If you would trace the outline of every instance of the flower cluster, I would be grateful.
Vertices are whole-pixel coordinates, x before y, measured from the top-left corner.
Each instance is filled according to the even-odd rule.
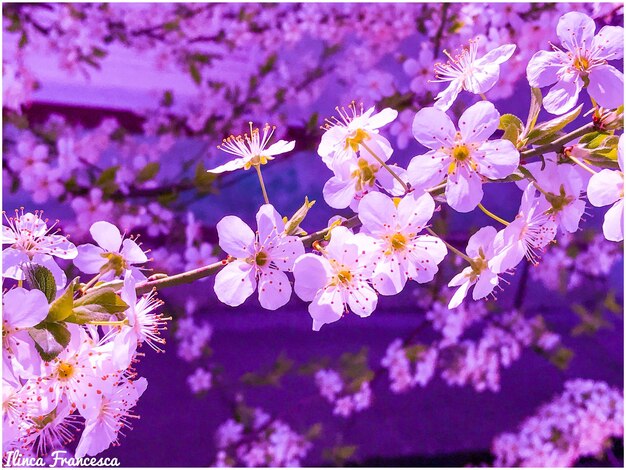
[[[534,415],[526,419],[521,425],[518,432],[502,434],[494,440],[492,450],[495,456],[495,466],[508,467],[516,466],[531,467],[572,467],[581,457],[602,455],[610,442],[610,438],[623,438],[624,426],[624,403],[623,392],[604,383],[587,380],[576,379],[566,382],[564,392],[549,403],[540,407]]]
[[[288,424],[281,420],[272,418],[260,408],[249,408],[239,404],[238,409],[238,418],[228,420],[221,424],[216,433],[218,451],[215,464],[216,467],[234,467],[238,466],[255,467],[299,467],[302,461],[307,456],[312,444],[303,436],[295,432]]]
[[[98,246],[87,244],[76,247],[57,229],[53,232],[40,212],[16,212],[14,217],[5,216],[8,225],[3,225],[3,244],[11,245],[3,250],[4,278],[17,280],[17,285],[3,293],[3,451],[18,450],[28,456],[38,457],[60,448],[77,438],[76,457],[93,456],[116,444],[137,415],[132,411],[147,386],[147,380],[136,375],[135,364],[141,354],[137,349],[145,343],[159,352],[164,341],[159,332],[165,328],[166,318],[154,312],[161,304],[152,293],[137,297],[137,278],[144,279],[136,265],[145,263],[148,257],[133,239],[123,240],[118,228],[105,221],[95,222],[90,230]],[[53,257],[71,260],[84,274],[96,274],[89,282],[81,283],[78,277],[69,283]],[[106,286],[102,279],[117,282],[117,288]]]
[[[334,405],[333,414],[339,416],[346,418],[357,412],[363,411],[371,406],[372,394],[369,381],[361,381],[360,386],[358,383],[350,385],[358,385],[358,389],[355,391],[349,389],[354,388],[347,385],[337,371],[330,369],[321,369],[315,375],[315,382],[318,388],[320,395],[330,403]]]

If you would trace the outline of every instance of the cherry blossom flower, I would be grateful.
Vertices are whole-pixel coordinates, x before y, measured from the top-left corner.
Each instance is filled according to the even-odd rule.
[[[259,302],[264,309],[274,310],[286,304],[290,299],[292,287],[284,271],[291,271],[295,261],[305,251],[299,237],[284,235],[285,223],[272,205],[266,204],[259,209],[256,217],[258,230],[256,235],[242,220],[234,216],[224,217],[217,225],[220,247],[235,259],[229,263],[217,274],[215,282],[215,291],[220,301],[231,306],[241,305],[254,291],[258,287]]]
[[[2,251],[3,276],[18,280],[25,280],[25,274],[22,268],[29,262],[47,267],[54,275],[57,286],[64,287],[66,280],[65,275],[51,257],[55,256],[64,259],[74,259],[77,255],[77,249],[66,237],[58,234],[58,230],[52,233],[56,223],[49,227],[47,225],[47,219],[42,219],[42,212],[28,213],[24,214],[22,209],[21,215],[16,209],[15,217],[8,217],[3,213],[9,226],[2,225],[3,232],[2,243],[12,245]]]
[[[405,191],[394,177],[378,163],[369,161],[363,157],[344,161],[335,165],[334,169],[335,175],[328,180],[323,188],[323,196],[329,206],[338,209],[349,207],[356,210],[360,201],[365,194],[377,191],[382,188],[395,195],[402,195]],[[388,165],[401,179],[406,179],[406,171],[395,165]]]
[[[85,418],[85,428],[76,449],[76,457],[82,457],[86,455],[96,455],[118,442],[118,436],[123,428],[130,428],[130,418],[139,418],[136,414],[131,413],[131,409],[135,407],[139,399],[147,387],[147,381],[144,377],[137,380],[128,380],[115,385],[112,380],[105,381],[100,394],[100,401],[87,409],[82,413]]]
[[[519,166],[519,152],[511,142],[503,139],[487,140],[498,128],[500,115],[491,102],[481,101],[469,107],[460,117],[458,132],[448,116],[441,110],[434,108],[423,108],[416,114],[413,124],[413,133],[417,141],[431,150],[425,154],[414,157],[411,161],[407,170],[410,183],[415,187],[426,189],[442,182],[446,178],[446,198],[449,205],[458,212],[468,212],[474,209],[482,199],[483,193],[482,188],[483,178],[499,179],[509,175]]]
[[[210,389],[212,384],[212,374],[208,371],[201,367],[198,367],[193,374],[187,377],[187,382],[193,394],[198,394],[204,392]]]
[[[435,107],[446,112],[452,105],[459,93],[463,90],[476,94],[484,94],[494,86],[498,80],[500,72],[500,65],[510,59],[517,47],[513,44],[505,44],[490,51],[482,57],[478,59],[478,44],[476,40],[471,40],[468,47],[463,48],[462,52],[455,57],[444,51],[450,60],[445,64],[439,63],[435,64],[436,82],[450,82],[447,88],[439,93],[436,98]]]
[[[295,141],[290,141],[280,140],[267,148],[266,147],[275,130],[275,126],[271,126],[267,123],[263,128],[263,135],[261,138],[260,129],[252,127],[252,123],[250,121],[250,135],[246,134],[236,136],[232,135],[223,140],[223,144],[217,148],[237,157],[228,162],[208,171],[215,174],[242,169],[248,169],[252,166],[266,164],[268,160],[272,160],[277,155],[288,152],[294,149],[295,145]]]
[[[585,201],[581,198],[584,185],[580,169],[573,165],[557,165],[554,154],[546,154],[543,162],[535,162],[526,165],[526,169],[533,175],[536,180],[534,184],[541,193],[541,197],[545,198],[550,206],[546,213],[554,218],[560,228],[568,232],[572,233],[578,230],[579,224],[585,210]],[[523,186],[524,181],[517,183]]]
[[[494,271],[490,264],[490,262],[494,255],[494,243],[497,232],[495,228],[491,226],[486,226],[477,231],[469,240],[466,251],[467,255],[472,259],[472,263],[450,281],[448,287],[459,287],[449,302],[448,308],[454,308],[458,307],[466,296],[471,286],[474,286],[472,297],[475,301],[481,299],[489,295],[498,284],[499,280],[498,272]]]
[[[78,255],[74,261],[75,266],[83,272],[89,274],[101,273],[103,278],[123,275],[127,270],[131,271],[136,280],[145,280],[146,278],[136,264],[142,264],[148,261],[146,254],[136,242],[130,238],[124,239],[118,228],[109,222],[99,221],[91,225],[90,232],[93,238],[99,245],[87,244],[78,246]]]
[[[375,114],[375,108],[371,107],[365,112],[362,105],[358,109],[355,102],[352,102],[348,109],[336,107],[339,118],[335,117],[326,120],[325,132],[322,137],[318,149],[318,153],[329,168],[334,171],[336,166],[342,164],[347,160],[357,158],[357,153],[363,158],[371,162],[375,162],[372,152],[383,161],[389,160],[393,150],[388,140],[379,134],[378,129],[391,122],[397,117],[398,112],[390,108],[386,108]]]
[[[494,241],[494,250],[497,254],[492,258],[491,269],[495,272],[501,273],[513,268],[525,257],[533,264],[537,264],[540,251],[555,238],[557,225],[553,218],[547,214],[551,207],[544,198],[537,195],[537,189],[530,183],[523,193],[519,211],[514,221],[498,233]]]
[[[358,216],[363,225],[363,233],[371,236],[372,250],[375,257],[375,268],[372,274],[372,284],[381,295],[394,295],[402,291],[408,279],[412,279],[420,283],[431,281],[438,270],[438,265],[447,254],[447,248],[440,239],[429,235],[419,235],[426,227],[435,209],[435,202],[427,192],[420,195],[412,193],[396,201],[381,193],[370,193],[364,197],[359,206]]]
[[[620,60],[623,56],[624,29],[618,26],[605,26],[594,36],[596,28],[593,19],[583,13],[577,12],[568,12],[560,18],[556,30],[564,51],[555,46],[553,51],[539,51],[530,60],[527,67],[527,77],[531,87],[544,87],[554,84],[543,100],[544,109],[553,114],[562,114],[575,107],[581,88],[586,87],[590,96],[602,107],[611,109],[619,107],[623,102],[623,73],[606,62],[610,60]]]
[[[106,384],[114,379],[118,371],[111,361],[107,361],[108,356],[107,352],[97,350],[95,341],[80,327],[71,324],[70,328],[71,336],[68,346],[57,356],[53,360],[43,363],[41,378],[37,382],[37,386],[41,409],[45,413],[51,412],[63,400],[67,399],[73,408],[86,418],[99,403]]]
[[[594,175],[590,178],[587,190],[587,197],[592,205],[600,207],[612,204],[612,206],[607,212],[604,217],[603,230],[606,240],[619,242],[623,240],[624,236],[624,163],[623,159],[624,147],[624,136],[621,135],[618,144],[618,160],[620,171],[604,169]]]
[[[368,283],[373,268],[371,262],[372,255],[364,250],[364,246],[369,244],[351,233],[347,228],[339,226],[333,229],[330,242],[323,250],[323,256],[312,254],[305,254],[297,259],[293,269],[295,279],[294,290],[302,300],[311,301],[308,308],[310,314],[313,319],[313,328],[316,332],[325,324],[339,320],[348,307],[359,316],[367,317],[374,311],[378,299],[375,291]]]

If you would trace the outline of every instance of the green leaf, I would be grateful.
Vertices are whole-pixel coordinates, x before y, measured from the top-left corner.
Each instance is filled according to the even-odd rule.
[[[535,143],[539,140],[554,134],[564,128],[568,124],[577,118],[582,110],[583,105],[582,104],[573,110],[561,116],[559,116],[551,120],[535,126],[533,130],[527,133],[527,144],[531,144]]]
[[[244,384],[258,386],[264,386],[269,385],[279,387],[281,384],[282,377],[290,371],[294,363],[294,361],[290,359],[283,353],[281,353],[269,372],[260,374],[252,372],[249,372],[243,375],[240,379]]]
[[[564,347],[559,347],[555,352],[550,355],[550,362],[556,366],[561,370],[567,369],[575,353],[571,349]]]
[[[511,141],[517,148],[520,135],[524,132],[524,126],[521,120],[516,116],[512,114],[505,114],[500,117],[500,120],[498,128],[504,131],[503,137],[502,138]]]
[[[28,264],[24,270],[26,278],[31,288],[42,291],[45,295],[49,304],[55,300],[57,291],[55,279],[51,271],[44,266],[33,264]]]
[[[189,72],[192,78],[197,85],[201,85],[202,78],[196,62],[190,62],[189,67]]]
[[[344,446],[336,446],[331,448],[327,448],[323,450],[323,458],[328,461],[333,462],[337,466],[343,466],[347,460],[351,458],[355,453],[357,449],[357,446],[352,445],[348,445]]]
[[[534,127],[542,106],[542,96],[540,88],[531,88],[531,102],[528,116],[525,128],[525,134],[527,135]]]
[[[75,300],[74,307],[91,306],[93,311],[104,312],[111,314],[120,313],[126,311],[129,307],[115,291],[113,288],[101,288]]]
[[[137,177],[137,181],[141,183],[146,182],[154,178],[158,173],[160,169],[160,162],[150,162],[141,169],[138,173]]]
[[[104,307],[96,304],[90,304],[92,305],[81,306],[73,308],[72,313],[64,320],[68,323],[71,323],[84,325],[94,321],[109,321],[112,314],[107,311]]]
[[[29,329],[29,334],[35,342],[35,346],[43,361],[52,361],[68,345],[71,338],[70,332],[63,324],[57,323],[43,323],[35,327]]]
[[[194,184],[197,190],[201,194],[205,194],[211,192],[213,189],[213,184],[217,175],[207,172],[206,168],[202,162],[199,162],[196,166],[194,178]]]
[[[52,302],[50,306],[49,312],[46,318],[46,322],[56,322],[65,320],[72,313],[73,303],[73,298],[75,287],[77,283],[77,279],[74,279],[69,285],[61,296]]]
[[[288,221],[285,225],[285,233],[288,235],[297,235],[305,233],[300,227],[300,223],[301,224],[305,218],[309,210],[312,208],[316,201],[309,201],[305,195],[305,199],[304,203]]]
[[[106,169],[101,173],[96,182],[96,185],[101,188],[106,195],[110,195],[117,191],[118,187],[115,181],[116,176],[119,166],[113,166]]]

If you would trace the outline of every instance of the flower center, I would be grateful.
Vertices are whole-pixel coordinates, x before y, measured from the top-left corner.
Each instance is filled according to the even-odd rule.
[[[464,161],[468,159],[470,154],[470,151],[466,145],[458,145],[452,149],[452,158],[453,158],[457,161],[463,162]]]
[[[57,372],[59,379],[64,380],[66,380],[72,377],[75,371],[75,370],[74,366],[70,364],[65,362],[61,362],[58,366],[57,368]]]
[[[101,253],[100,257],[106,258],[108,261],[101,267],[100,271],[103,273],[110,271],[114,272],[116,276],[120,276],[124,271],[127,267],[127,263],[121,254],[108,252],[106,253]]]
[[[267,253],[263,251],[261,251],[256,254],[255,259],[255,264],[260,267],[264,266],[268,263],[269,257]]]
[[[358,160],[358,169],[353,171],[351,176],[356,179],[356,187],[357,191],[361,191],[367,187],[372,187],[375,183],[376,175],[379,169],[379,166],[370,163],[366,160],[362,158]]]
[[[404,249],[406,247],[407,239],[402,233],[396,233],[390,238],[390,242],[392,249],[396,251],[400,251]]]
[[[346,270],[342,270],[337,274],[337,278],[340,283],[342,284],[346,284],[350,283],[352,279],[352,275],[350,271]]]
[[[572,196],[566,195],[564,186],[560,185],[560,194],[547,193],[545,196],[547,200],[552,206],[548,213],[555,214],[561,211],[576,199]]]
[[[369,134],[362,129],[357,129],[352,136],[346,138],[346,143],[345,148],[351,148],[355,152],[357,152],[361,143],[365,140],[369,140]]]
[[[589,61],[586,57],[582,56],[577,56],[573,63],[574,68],[575,68],[582,72],[587,72],[588,69],[590,65]]]

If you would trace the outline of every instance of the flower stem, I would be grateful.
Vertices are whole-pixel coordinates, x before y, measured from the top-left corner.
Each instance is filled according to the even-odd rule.
[[[483,212],[488,216],[506,226],[510,225],[507,221],[494,214],[483,206],[481,202],[478,205],[479,209]]]
[[[578,159],[578,158],[571,155],[568,155],[571,160],[582,168],[584,169],[593,175],[594,175],[598,173],[595,171],[587,165],[582,161]]]
[[[262,191],[265,204],[269,204],[269,201],[261,171],[260,166],[259,164],[253,166],[255,167],[259,179]]]
[[[487,101],[488,101],[488,100],[485,94],[483,93],[479,93],[479,96],[483,99],[481,100]]]
[[[473,263],[473,260],[456,248],[447,242],[441,237],[432,230],[431,228],[427,227],[426,230],[432,235],[438,238],[453,252],[457,255],[464,259],[469,263]]]
[[[102,273],[99,273],[95,276],[86,284],[80,289],[81,294],[83,294],[93,285],[97,282],[104,273],[100,272]]]
[[[542,155],[549,152],[560,150],[569,142],[590,132],[594,131],[595,127],[595,123],[589,123],[555,140],[551,143],[520,152],[521,159]]]
[[[405,182],[399,177],[397,173],[393,170],[381,159],[365,144],[362,142],[359,144],[368,151],[377,161],[379,163],[401,184],[405,192],[405,193],[409,192],[409,188]]]

